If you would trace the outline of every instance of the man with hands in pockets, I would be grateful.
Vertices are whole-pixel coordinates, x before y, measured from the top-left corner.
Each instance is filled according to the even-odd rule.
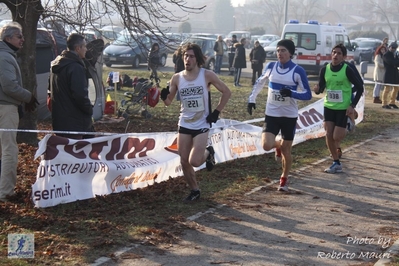
[[[293,63],[291,59],[295,52],[295,46],[292,40],[284,39],[277,43],[277,53],[278,61],[274,62],[269,62],[266,66],[260,78],[257,80],[249,97],[247,109],[250,115],[252,115],[252,109],[256,109],[256,98],[267,82],[268,90],[268,96],[266,104],[265,119],[265,126],[262,133],[262,141],[263,149],[267,151],[275,148],[275,157],[277,161],[281,160],[282,166],[282,174],[280,178],[279,191],[288,191],[288,177],[292,164],[292,157],[291,153],[293,141],[295,135],[298,112],[297,100],[310,100],[312,96],[305,70],[300,66]],[[276,141],[276,137],[281,131],[281,140]]]

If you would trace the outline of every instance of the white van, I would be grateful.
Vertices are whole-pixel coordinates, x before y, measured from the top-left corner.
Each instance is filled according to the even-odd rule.
[[[346,60],[354,62],[354,50],[350,43],[346,29],[340,25],[335,26],[331,25],[319,24],[316,20],[311,20],[306,23],[300,23],[296,20],[290,20],[288,24],[285,24],[282,34],[282,39],[291,39],[294,43],[296,48],[296,52],[293,59],[294,62],[303,67],[308,74],[319,74],[320,69],[325,65],[331,62],[331,50],[336,44],[343,43],[348,51]]]

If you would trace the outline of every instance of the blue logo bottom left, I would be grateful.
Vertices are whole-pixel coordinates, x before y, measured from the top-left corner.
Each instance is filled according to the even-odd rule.
[[[34,234],[9,234],[8,237],[8,258],[34,258]]]

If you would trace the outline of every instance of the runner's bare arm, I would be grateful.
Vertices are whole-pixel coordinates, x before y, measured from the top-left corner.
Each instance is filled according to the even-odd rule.
[[[216,89],[222,93],[222,97],[221,97],[217,107],[214,109],[216,109],[221,112],[227,103],[231,95],[231,91],[230,90],[224,82],[220,80],[218,76],[213,72],[208,70],[205,71],[205,76],[207,84],[209,84],[213,85]]]
[[[177,90],[178,83],[179,77],[177,74],[174,74],[171,79],[169,87],[169,93],[166,99],[165,101],[164,99],[164,104],[167,106],[169,106],[172,102],[176,94]]]

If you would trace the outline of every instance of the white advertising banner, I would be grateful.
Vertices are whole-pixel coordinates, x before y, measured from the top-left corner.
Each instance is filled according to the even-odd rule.
[[[37,172],[36,182],[32,186],[32,199],[35,207],[47,207],[70,202],[92,198],[98,196],[141,188],[176,177],[182,176],[180,158],[177,153],[177,132],[160,132],[156,133],[140,133],[118,134],[82,140],[67,139],[47,134],[40,142],[35,157],[41,159]],[[209,135],[209,142],[215,149],[215,158],[218,163],[265,153],[262,147],[261,140],[262,128],[245,122],[221,119],[212,128]],[[323,120],[323,99],[322,99],[300,110],[294,144],[302,142],[312,138],[318,138],[325,135],[322,124]],[[362,97],[357,109],[359,116],[356,122],[358,123],[363,119],[364,97]],[[194,170],[203,169],[204,165]]]

